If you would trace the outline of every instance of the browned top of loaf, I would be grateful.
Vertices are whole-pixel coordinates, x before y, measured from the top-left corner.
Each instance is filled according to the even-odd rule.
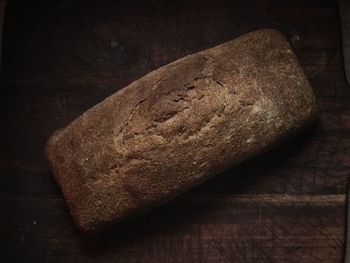
[[[65,128],[58,131],[49,139],[45,152],[54,175],[63,192],[76,223],[84,231],[94,231],[114,222],[120,221],[167,200],[208,178],[252,156],[260,153],[292,134],[298,131],[313,120],[316,112],[315,97],[288,43],[280,33],[274,30],[267,29],[250,33],[236,39],[215,47],[178,60],[150,73],[109,97],[86,112]]]

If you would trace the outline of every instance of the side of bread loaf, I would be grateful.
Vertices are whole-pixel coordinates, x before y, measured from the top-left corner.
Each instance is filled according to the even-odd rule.
[[[109,225],[140,214],[166,201],[209,178],[253,156],[263,152],[301,130],[313,122],[317,114],[315,96],[289,45],[283,36],[275,30],[266,29],[250,33],[215,47],[178,60],[150,73],[109,97],[86,112],[65,128],[58,131],[51,136],[46,146],[45,153],[56,181],[61,188],[78,227],[85,232],[94,232]]]

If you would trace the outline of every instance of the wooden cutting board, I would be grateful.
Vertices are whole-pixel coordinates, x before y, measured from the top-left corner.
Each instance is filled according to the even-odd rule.
[[[0,198],[0,254],[10,262],[330,262],[340,262],[343,254],[345,218],[345,190],[350,171],[350,88],[346,86],[342,58],[339,18],[335,1],[318,0],[202,1],[91,1],[17,1],[9,2],[4,26],[1,97]],[[49,135],[56,129],[64,126],[89,108],[134,80],[155,69],[178,58],[232,39],[242,34],[264,27],[279,29],[291,43],[317,95],[322,114],[317,126],[294,140],[212,179],[153,212],[131,223],[119,226],[102,236],[91,238],[81,236],[75,228],[58,188],[54,182],[42,154],[43,147]]]

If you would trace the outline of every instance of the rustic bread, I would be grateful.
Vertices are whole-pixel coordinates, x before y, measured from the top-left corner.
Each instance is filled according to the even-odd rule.
[[[65,128],[54,133],[47,142],[45,153],[54,176],[62,190],[76,224],[82,231],[91,233],[102,229],[109,225],[140,214],[168,200],[211,177],[251,157],[263,152],[300,131],[312,123],[317,115],[317,108],[314,94],[288,43],[281,33],[270,29],[264,29],[250,33],[210,49],[185,57],[160,68],[150,73],[119,91],[87,111]]]

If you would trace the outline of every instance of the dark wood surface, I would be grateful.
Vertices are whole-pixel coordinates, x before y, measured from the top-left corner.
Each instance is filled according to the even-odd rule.
[[[341,20],[342,37],[343,49],[344,60],[345,68],[345,73],[348,85],[350,82],[350,1],[344,0],[338,0],[338,5],[339,13]]]
[[[336,2],[325,0],[195,1],[107,1],[40,0],[34,1],[9,1],[5,20],[1,88],[0,206],[0,253],[2,262],[253,262],[341,262],[344,246],[346,184],[350,173],[350,88],[346,85],[342,57],[340,28]],[[64,126],[87,109],[124,86],[158,67],[183,56],[218,44],[250,31],[266,27],[279,29],[291,43],[317,95],[321,111],[320,120],[316,127],[286,144],[212,179],[153,212],[128,224],[121,225],[101,236],[91,238],[82,236],[76,230],[62,198],[62,194],[54,182],[42,154],[43,147],[49,135],[56,129]]]

